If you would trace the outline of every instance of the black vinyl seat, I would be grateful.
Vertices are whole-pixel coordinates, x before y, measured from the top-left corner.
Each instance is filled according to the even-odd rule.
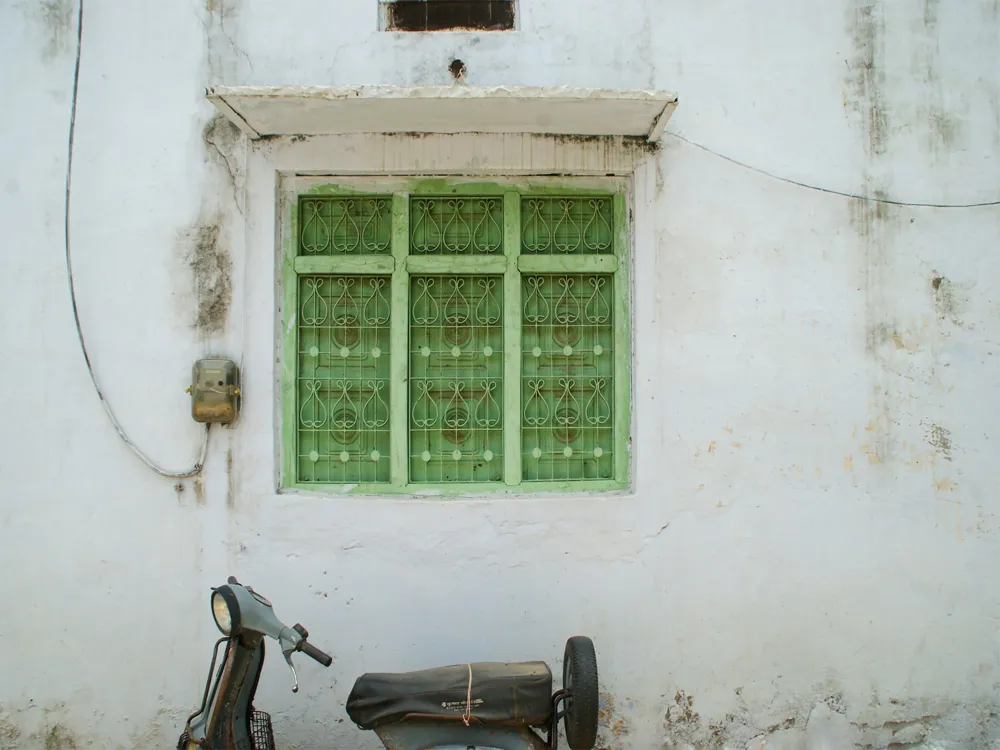
[[[471,723],[478,725],[543,726],[549,722],[552,709],[552,673],[545,662],[503,663],[490,662],[455,665],[406,673],[367,673],[357,679],[346,704],[348,715],[361,728],[367,730],[412,718],[461,720],[468,707],[471,714]],[[471,701],[469,697],[470,666],[471,670]]]

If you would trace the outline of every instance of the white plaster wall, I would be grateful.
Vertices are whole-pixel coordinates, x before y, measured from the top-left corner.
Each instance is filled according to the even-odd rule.
[[[762,733],[777,747],[831,726],[862,746],[985,748],[997,742],[1000,593],[995,451],[1000,318],[1000,208],[904,208],[847,199],[765,177],[671,137],[635,170],[635,479],[629,496],[456,501],[303,497],[274,494],[275,169],[390,166],[397,170],[540,169],[565,156],[538,143],[504,151],[463,137],[410,143],[361,138],[245,145],[230,140],[201,96],[205,84],[446,83],[451,59],[464,59],[472,83],[654,87],[678,91],[681,103],[669,131],[774,174],[827,188],[919,202],[967,203],[1000,200],[1000,13],[995,2],[848,0],[827,3],[520,1],[519,32],[402,36],[377,32],[377,4],[364,0],[286,4],[209,0],[205,4],[89,1],[86,7],[74,175],[72,237],[80,313],[99,378],[128,431],[155,458],[177,469],[193,461],[200,438],[184,393],[191,361],[210,352],[243,361],[247,410],[236,429],[215,430],[204,477],[176,485],[146,471],[113,434],[87,378],[72,326],[62,246],[64,171],[77,12],[71,0],[0,3],[0,91],[4,92],[0,221],[6,230],[2,267],[0,477],[0,748],[169,747],[198,695],[214,630],[207,611],[207,588],[232,572],[270,596],[284,619],[302,622],[338,659],[329,671],[303,663],[297,697],[279,660],[268,663],[259,703],[274,712],[278,737],[292,747],[370,747],[346,719],[342,705],[358,673],[484,659],[560,658],[566,636],[583,632],[596,638],[605,695],[603,745],[610,748],[739,747]],[[193,324],[213,301],[221,314]]]

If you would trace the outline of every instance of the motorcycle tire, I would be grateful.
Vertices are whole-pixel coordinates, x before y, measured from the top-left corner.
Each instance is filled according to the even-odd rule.
[[[564,703],[564,725],[568,744],[571,750],[592,750],[596,744],[598,725],[599,697],[599,686],[596,653],[592,640],[585,636],[575,636],[568,639],[564,653],[563,670],[563,688],[571,693]]]

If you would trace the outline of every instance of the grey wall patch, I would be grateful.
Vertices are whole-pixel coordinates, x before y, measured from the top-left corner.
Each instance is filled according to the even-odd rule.
[[[74,0],[33,0],[21,4],[25,11],[42,27],[46,43],[42,49],[42,59],[48,62],[56,58],[70,50],[70,43],[74,36],[74,25],[76,12]]]
[[[45,750],[78,750],[80,745],[73,733],[61,724],[54,724],[44,737],[44,746]]]
[[[225,168],[232,191],[233,202],[238,212],[242,215],[244,211],[242,197],[245,176],[243,164],[245,157],[246,140],[243,135],[235,125],[222,115],[217,115],[206,124],[202,132],[202,138],[206,146],[209,157],[214,159]]]
[[[964,290],[947,278],[935,272],[932,275],[931,285],[933,296],[933,304],[936,315],[939,321],[949,321],[957,327],[965,327],[962,318],[967,300]]]
[[[927,428],[927,442],[938,454],[948,461],[952,461],[953,457],[952,453],[953,447],[951,436],[951,432],[947,429],[936,423],[930,423]]]
[[[21,735],[20,729],[12,723],[0,717],[0,748],[13,748],[17,747],[17,742]]]
[[[216,216],[212,220],[201,222],[183,234],[184,257],[193,274],[193,286],[196,304],[195,327],[203,333],[217,333],[223,330],[227,322],[232,299],[232,260],[229,252],[220,241],[222,230],[222,217]]]

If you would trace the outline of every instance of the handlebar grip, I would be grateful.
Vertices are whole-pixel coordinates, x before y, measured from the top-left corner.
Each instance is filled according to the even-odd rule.
[[[321,650],[313,646],[305,640],[299,642],[299,650],[304,654],[310,657],[321,664],[325,667],[329,667],[332,663],[332,657]]]

